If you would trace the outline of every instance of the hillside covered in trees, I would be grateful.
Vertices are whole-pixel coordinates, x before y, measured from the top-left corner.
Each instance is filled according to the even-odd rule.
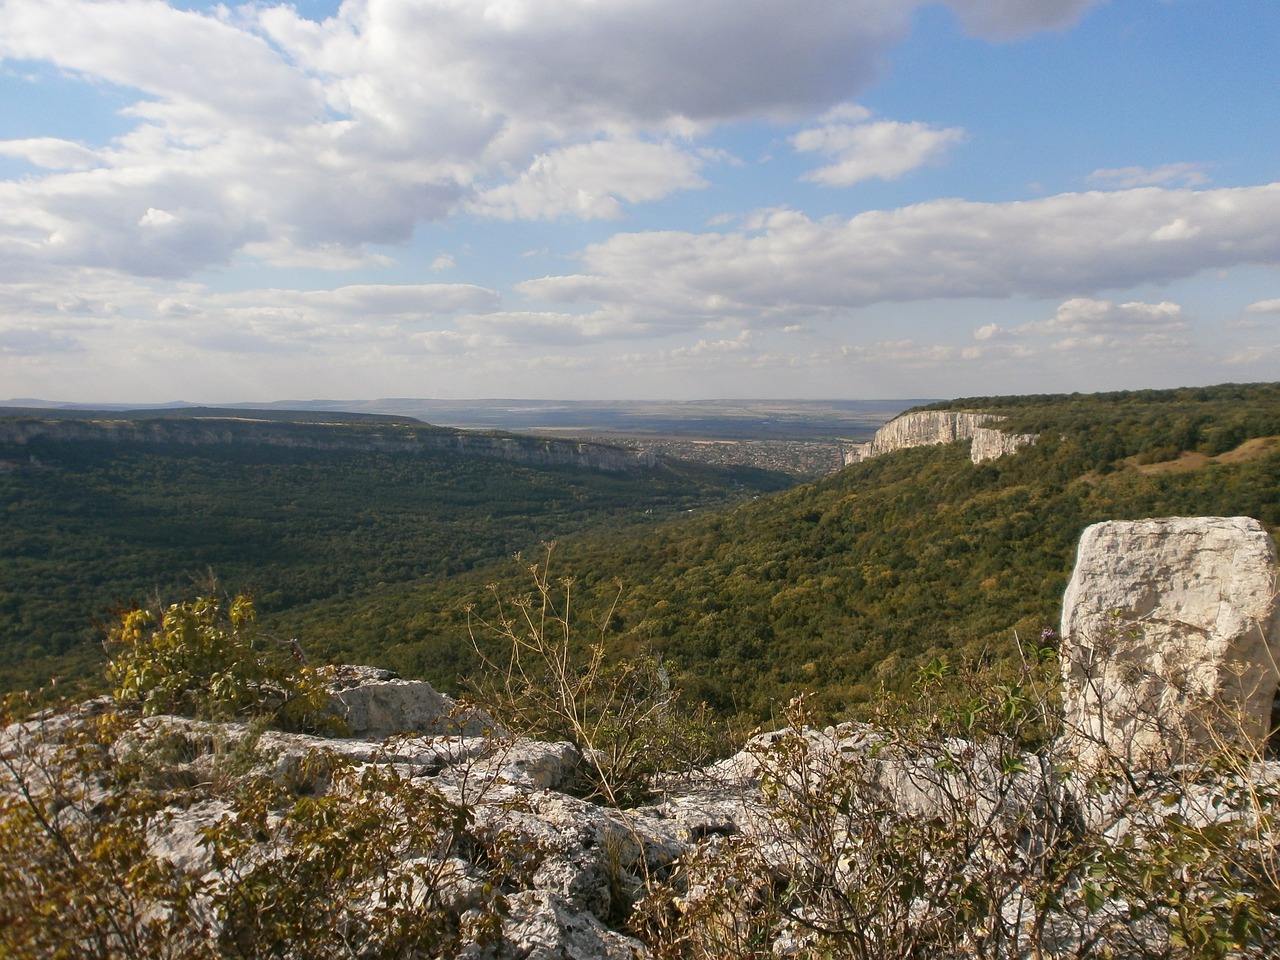
[[[944,406],[953,409],[987,409],[1008,415],[1005,430],[1039,433],[1039,442],[1010,457],[974,465],[965,443],[902,451],[845,469],[820,481],[714,513],[684,519],[639,534],[601,531],[561,540],[552,561],[554,575],[573,579],[574,603],[585,611],[607,611],[622,584],[606,637],[618,652],[660,655],[679,669],[684,690],[722,713],[760,722],[797,692],[817,691],[821,707],[837,717],[872,699],[881,686],[902,687],[932,658],[979,661],[1011,657],[1018,645],[1057,627],[1060,603],[1081,529],[1100,520],[1172,515],[1244,515],[1256,517],[1274,534],[1280,525],[1280,385],[1226,386],[1196,390],[1016,398],[966,398]],[[513,594],[528,587],[522,564],[509,561],[458,578],[390,587],[369,604],[326,601],[293,610],[281,623],[338,661],[375,659],[453,690],[472,666],[466,609],[491,610],[490,582]]]
[[[718,468],[676,461],[648,462],[618,448],[441,429],[406,418],[195,410],[127,414],[24,412],[0,421],[0,690],[34,686],[56,675],[68,680],[96,675],[101,635],[93,621],[110,619],[114,609],[160,597],[170,602],[198,591],[213,571],[224,590],[252,592],[261,612],[276,615],[316,600],[367,599],[394,584],[441,581],[552,537],[597,526],[652,528],[659,520],[789,486],[793,478],[750,468]]]
[[[96,655],[89,619],[119,601],[192,592],[190,578],[212,567],[228,589],[254,590],[264,625],[280,637],[296,637],[316,661],[377,663],[456,692],[479,667],[467,621],[494,614],[496,600],[529,590],[526,565],[542,557],[541,542],[558,540],[550,565],[585,622],[609,616],[603,636],[610,653],[661,657],[687,695],[723,715],[759,723],[799,691],[816,691],[818,708],[836,716],[855,713],[883,687],[903,688],[929,660],[999,660],[1058,624],[1058,606],[1082,527],[1099,520],[1210,514],[1256,516],[1274,535],[1280,524],[1280,384],[1090,395],[966,398],[933,407],[1003,413],[1002,429],[1040,437],[1019,453],[975,466],[963,444],[903,450],[788,490],[786,478],[689,466],[629,476],[370,452],[249,447],[59,446],[0,452],[0,460],[36,455],[40,465],[0,473],[8,536],[0,549],[0,641],[13,664],[4,681],[14,687],[39,677],[49,655]]]

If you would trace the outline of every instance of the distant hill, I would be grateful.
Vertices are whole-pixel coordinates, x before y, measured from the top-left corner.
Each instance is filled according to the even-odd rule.
[[[666,460],[688,460],[720,466],[750,466],[808,479],[832,472],[843,464],[848,448],[869,439],[878,428],[913,402],[894,400],[815,401],[767,400],[657,401],[599,401],[386,399],[359,401],[325,400],[232,404],[218,408],[184,404],[141,407],[62,405],[41,401],[11,401],[7,408],[0,404],[0,415],[90,420],[120,418],[226,419],[296,423],[437,424],[448,428],[576,440],[617,447]]]
[[[37,401],[12,401],[0,407],[0,418],[33,418],[43,420],[82,420],[135,421],[145,419],[237,419],[294,423],[391,423],[420,424],[416,418],[400,415],[332,410],[301,410],[230,407],[210,407],[188,404],[173,406],[164,405],[151,407],[60,405]]]

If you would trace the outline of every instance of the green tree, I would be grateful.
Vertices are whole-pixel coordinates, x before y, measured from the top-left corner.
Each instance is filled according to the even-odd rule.
[[[125,704],[138,704],[145,715],[175,713],[204,719],[259,718],[287,729],[332,728],[336,721],[322,714],[329,698],[321,674],[305,664],[296,643],[282,643],[266,638],[257,627],[252,601],[242,593],[225,605],[215,594],[171,605],[158,613],[149,609],[128,610],[108,633],[106,646],[110,659],[106,671],[116,698]]]

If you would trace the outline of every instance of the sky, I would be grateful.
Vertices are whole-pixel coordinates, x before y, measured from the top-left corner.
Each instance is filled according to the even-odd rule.
[[[122,403],[496,397],[595,400],[750,398],[836,399],[945,397],[1149,388],[1280,379],[1280,2],[1261,0],[268,0],[244,4],[170,0],[0,0],[0,398]]]

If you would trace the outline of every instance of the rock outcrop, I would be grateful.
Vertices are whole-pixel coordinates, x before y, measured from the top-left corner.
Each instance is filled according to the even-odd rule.
[[[1061,630],[1065,720],[1073,752],[1088,766],[1114,759],[1130,765],[1175,764],[1198,751],[1228,745],[1257,746],[1269,732],[1280,673],[1280,608],[1277,604],[1277,559],[1271,539],[1254,519],[1204,517],[1105,522],[1088,527],[1081,537],[1075,569],[1064,598]]]
[[[1029,434],[1009,434],[987,425],[1005,419],[1001,416],[980,412],[918,411],[903,414],[879,429],[870,442],[845,448],[845,465],[856,463],[901,449],[971,440],[971,459],[976,463],[1006,455],[1034,442],[1037,436]]]
[[[356,915],[384,909],[379,879],[402,870],[416,880],[400,889],[415,914],[438,916],[449,947],[423,955],[489,960],[640,960],[655,954],[627,920],[634,910],[697,939],[707,956],[767,950],[778,956],[830,956],[821,937],[851,932],[877,946],[925,929],[942,931],[931,956],[962,960],[999,930],[992,958],[1078,958],[1103,941],[1117,956],[1189,956],[1170,948],[1187,918],[1240,939],[1239,957],[1280,935],[1273,879],[1257,900],[1249,876],[1274,877],[1280,763],[1191,764],[1197,747],[1264,734],[1276,688],[1276,555],[1261,524],[1245,518],[1172,519],[1098,524],[1085,530],[1062,617],[1065,736],[1030,752],[1000,725],[973,738],[941,737],[927,723],[914,730],[850,723],[819,729],[801,724],[759,735],[730,759],[657,782],[648,805],[622,811],[581,797],[583,754],[575,745],[512,737],[427,685],[369,667],[339,668],[331,684],[336,709],[355,736],[339,739],[252,729],[246,725],[119,713],[107,697],[0,730],[0,811],[44,808],[62,840],[98,816],[129,816],[131,805],[108,802],[119,765],[140,781],[159,809],[138,806],[146,853],[193,880],[180,908],[204,919],[183,934],[194,940],[226,933],[210,899],[261,866],[337,852],[339,872],[361,875],[350,847],[393,819],[380,852],[374,884],[346,903]],[[270,808],[242,797],[247,781],[272,784]],[[321,810],[329,833],[282,826]],[[66,781],[53,773],[69,742],[77,762]],[[1099,777],[1093,767],[1112,758],[1124,764],[1123,776]],[[1229,911],[1256,901],[1256,918],[1239,927]],[[1029,706],[1009,689],[1006,719]],[[237,842],[219,848],[214,838],[229,831]],[[382,956],[372,947],[349,955]]]
[[[344,722],[347,734],[354,738],[376,740],[408,735],[429,736],[449,735],[476,736],[498,732],[492,720],[482,714],[467,710],[423,681],[402,680],[395,672],[365,666],[344,666],[336,668],[328,687],[331,698],[328,712]]]

